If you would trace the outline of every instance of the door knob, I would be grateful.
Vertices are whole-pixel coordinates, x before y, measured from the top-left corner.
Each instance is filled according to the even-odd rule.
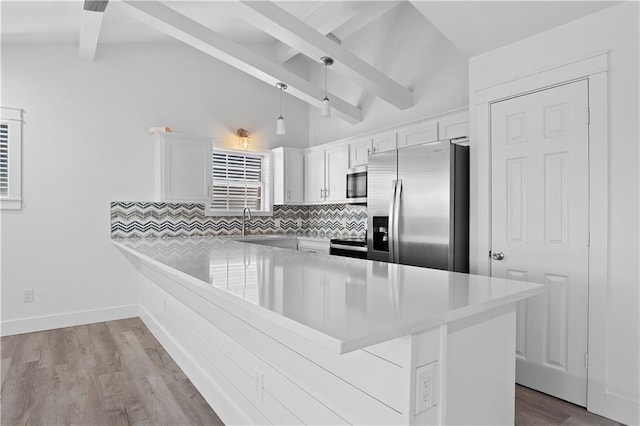
[[[492,259],[495,260],[500,261],[504,259],[504,253],[500,251],[496,252],[493,252],[491,256]]]

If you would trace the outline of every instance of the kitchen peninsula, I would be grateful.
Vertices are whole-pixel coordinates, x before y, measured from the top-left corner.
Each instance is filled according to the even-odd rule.
[[[544,285],[357,259],[312,254],[221,238],[188,238],[182,239],[112,240],[140,272],[139,294],[140,316],[226,424],[512,424],[514,411],[516,301],[544,293]]]

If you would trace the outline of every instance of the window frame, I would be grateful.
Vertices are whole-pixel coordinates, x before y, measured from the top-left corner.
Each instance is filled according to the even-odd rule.
[[[206,217],[227,216],[243,216],[243,209],[211,209],[211,202],[213,198],[213,160],[216,152],[220,153],[241,155],[262,156],[262,161],[261,182],[263,190],[262,199],[262,210],[250,210],[253,216],[273,216],[273,203],[272,154],[270,150],[253,150],[249,151],[227,148],[227,147],[214,144],[212,147],[209,174],[210,178],[209,183],[209,198],[205,204],[204,214]]]
[[[22,210],[22,137],[23,115],[23,110],[18,108],[0,107],[0,122],[8,126],[8,195],[0,195],[0,210]]]

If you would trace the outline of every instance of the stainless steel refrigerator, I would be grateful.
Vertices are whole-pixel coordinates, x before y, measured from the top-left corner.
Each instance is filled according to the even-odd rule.
[[[468,273],[469,266],[469,147],[453,144],[448,139],[435,142],[406,147],[384,153],[374,154],[369,157],[367,178],[368,192],[367,208],[368,212],[368,259]]]

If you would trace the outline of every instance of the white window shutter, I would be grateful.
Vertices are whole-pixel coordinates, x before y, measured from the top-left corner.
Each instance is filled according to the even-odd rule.
[[[225,214],[241,211],[246,207],[258,212],[265,210],[264,154],[248,153],[234,151],[214,150],[212,158],[212,195],[207,209],[209,213]]]
[[[9,126],[7,122],[0,122],[0,195],[5,197],[9,195]]]

